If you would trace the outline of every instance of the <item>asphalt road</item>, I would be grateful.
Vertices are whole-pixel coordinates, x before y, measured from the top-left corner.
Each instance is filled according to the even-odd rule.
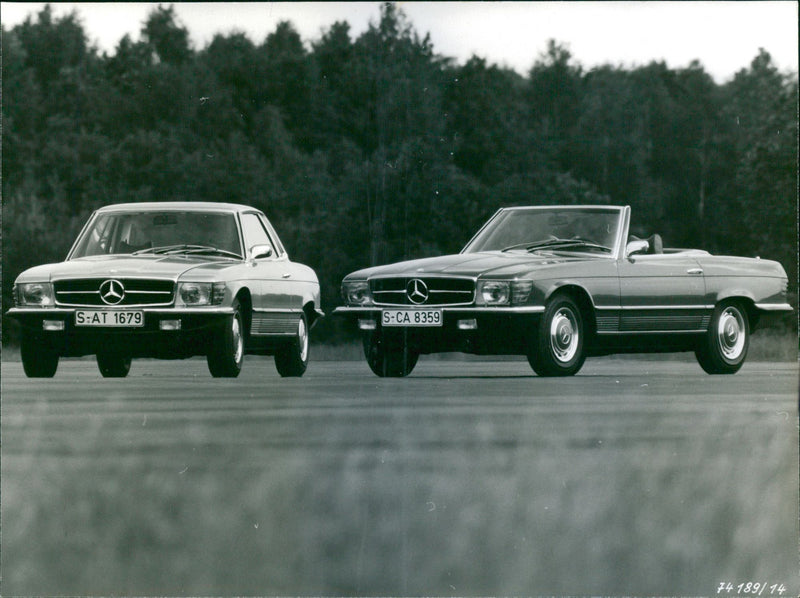
[[[2,595],[545,595],[745,596],[745,583],[765,584],[760,596],[798,596],[798,364],[748,363],[736,376],[708,376],[692,361],[590,359],[577,377],[536,378],[525,361],[432,360],[423,357],[410,378],[375,378],[363,362],[313,362],[303,379],[281,379],[270,359],[249,358],[238,380],[211,379],[204,361],[135,361],[128,379],[101,379],[92,360],[62,361],[53,380],[26,380],[18,362],[2,363]]]

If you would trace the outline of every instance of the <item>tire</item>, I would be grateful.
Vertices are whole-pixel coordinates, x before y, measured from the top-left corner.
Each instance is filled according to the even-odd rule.
[[[306,315],[303,312],[298,324],[297,336],[288,344],[277,352],[275,356],[275,363],[278,373],[283,377],[301,377],[305,372],[307,368],[309,357],[309,334]]]
[[[748,351],[750,339],[750,329],[749,320],[746,310],[737,302],[730,301],[718,304],[715,308],[706,334],[695,353],[698,362],[703,370],[710,374],[734,374],[740,369],[745,360]]]
[[[572,376],[580,370],[586,358],[584,324],[582,313],[574,300],[566,295],[557,295],[548,303],[536,329],[528,354],[528,361],[534,371],[540,376]]]
[[[379,331],[365,334],[363,338],[363,349],[368,364],[373,373],[380,377],[404,377],[411,373],[417,363],[419,354],[409,348],[402,335],[394,336],[388,336]]]
[[[221,327],[214,336],[213,345],[207,356],[208,369],[213,377],[237,377],[241,371],[244,354],[244,333],[243,320],[239,303],[235,301],[233,305],[234,312],[230,320]]]
[[[130,370],[132,360],[131,357],[112,352],[100,352],[96,356],[98,367],[102,376],[108,378],[123,378],[127,376]]]
[[[51,378],[54,376],[58,366],[59,358],[58,354],[45,344],[39,341],[22,339],[20,351],[24,372],[28,378]]]

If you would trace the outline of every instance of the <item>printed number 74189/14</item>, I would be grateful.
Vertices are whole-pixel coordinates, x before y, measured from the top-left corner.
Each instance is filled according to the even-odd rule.
[[[735,596],[760,596],[764,595],[775,596],[781,596],[785,594],[787,590],[784,584],[769,584],[766,582],[748,582],[736,584],[729,582],[721,582],[717,589],[717,594],[721,594]]]

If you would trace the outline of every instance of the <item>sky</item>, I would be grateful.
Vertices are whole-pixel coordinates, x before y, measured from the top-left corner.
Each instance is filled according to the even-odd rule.
[[[737,71],[747,68],[761,47],[770,53],[774,64],[783,71],[798,72],[798,3],[792,0],[765,1],[688,1],[674,2],[628,1],[560,2],[396,2],[420,36],[430,34],[434,52],[464,64],[473,54],[525,74],[545,51],[550,38],[566,46],[576,63],[586,69],[605,64],[626,67],[641,66],[653,61],[663,61],[671,68],[684,68],[696,59],[719,84],[730,80]],[[187,28],[196,50],[208,44],[216,33],[244,32],[254,43],[261,43],[280,21],[290,21],[306,43],[316,40],[336,21],[349,22],[353,39],[379,19],[380,2],[235,2],[175,3],[179,23]],[[51,4],[56,17],[76,10],[91,42],[110,55],[126,32],[136,41],[142,24],[157,3],[121,2],[79,3],[59,2]],[[1,2],[2,25],[8,29],[41,10],[44,3]]]

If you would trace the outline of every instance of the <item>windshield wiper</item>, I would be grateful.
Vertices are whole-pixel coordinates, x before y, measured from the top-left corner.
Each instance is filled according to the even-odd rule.
[[[241,259],[241,255],[222,249],[216,248],[212,246],[185,244],[178,244],[174,245],[162,246],[135,251],[132,255],[152,254],[161,255],[169,255],[181,253],[186,254],[212,253]]]
[[[178,244],[174,245],[160,246],[155,247],[147,248],[135,251],[131,255],[151,254],[164,254],[168,252],[185,248],[191,247],[190,245],[182,244]]]
[[[561,239],[556,238],[546,240],[516,244],[502,249],[503,252],[519,249],[524,249],[529,252],[544,249],[564,249],[572,247],[579,247],[584,248],[599,249],[608,252],[612,252],[611,248],[586,240],[577,238],[573,239]]]
[[[181,250],[173,250],[168,253],[172,253],[201,254],[210,253],[241,259],[241,255],[230,251],[210,246],[189,246]]]

